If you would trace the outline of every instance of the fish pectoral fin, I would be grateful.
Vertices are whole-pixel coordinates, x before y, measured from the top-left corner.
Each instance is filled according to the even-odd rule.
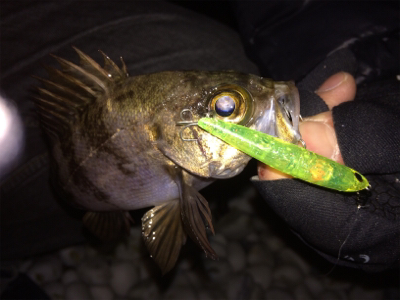
[[[189,175],[184,171],[182,171],[183,175],[183,179],[181,183],[181,194],[180,203],[182,219],[183,221],[185,230],[194,242],[203,249],[207,256],[215,260],[219,257],[212,248],[207,237],[206,228],[210,229],[213,234],[215,234],[212,222],[211,210],[209,208],[207,200],[194,188],[189,184],[187,179]]]
[[[110,241],[115,240],[124,236],[129,235],[130,226],[130,222],[134,223],[128,211],[120,211],[98,212],[94,212],[90,211],[86,212],[83,218],[83,222],[86,228],[93,234],[97,237],[104,241]]]
[[[142,219],[142,233],[145,244],[151,256],[159,266],[164,274],[173,268],[179,256],[181,247],[186,243],[186,234],[184,230],[180,212],[180,207],[178,199],[167,202],[161,205],[157,206],[146,212]]]

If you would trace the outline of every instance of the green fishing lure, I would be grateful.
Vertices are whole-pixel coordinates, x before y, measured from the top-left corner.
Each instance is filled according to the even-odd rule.
[[[210,118],[201,118],[198,122],[198,126],[227,143],[254,158],[280,171],[307,182],[335,190],[349,192],[355,192],[367,188],[369,184],[368,180],[358,172],[348,167],[301,147],[282,140],[273,136],[239,125]]]

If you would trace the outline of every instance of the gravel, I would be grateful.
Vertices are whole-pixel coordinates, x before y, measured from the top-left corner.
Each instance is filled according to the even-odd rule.
[[[296,238],[292,235],[287,243],[288,229],[283,234],[276,230],[276,224],[267,218],[263,218],[258,209],[254,208],[254,202],[262,202],[250,186],[242,199],[235,197],[226,207],[226,212],[213,211],[215,223],[216,235],[209,238],[211,244],[219,256],[219,260],[214,261],[208,258],[190,242],[184,247],[175,269],[163,277],[150,258],[141,240],[140,223],[133,226],[128,240],[117,244],[113,250],[104,251],[88,244],[74,246],[49,254],[19,262],[20,272],[25,272],[53,299],[106,299],[202,299],[206,300],[225,299],[384,299],[384,289],[378,286],[372,287],[348,276],[327,274],[332,266],[327,263],[320,264],[323,260],[300,243],[292,243]]]

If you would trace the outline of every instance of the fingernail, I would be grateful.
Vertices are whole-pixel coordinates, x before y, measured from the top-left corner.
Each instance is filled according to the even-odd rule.
[[[345,72],[341,72],[332,76],[320,86],[318,90],[315,91],[315,93],[321,93],[329,91],[334,89],[341,85],[345,80],[346,82],[347,75]]]

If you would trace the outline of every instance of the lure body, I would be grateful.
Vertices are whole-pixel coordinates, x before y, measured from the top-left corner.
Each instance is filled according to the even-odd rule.
[[[369,185],[368,181],[363,175],[352,169],[306,149],[280,139],[246,127],[210,118],[203,118],[198,121],[198,126],[252,157],[280,171],[307,182],[335,190],[349,192],[353,192],[365,189]]]

